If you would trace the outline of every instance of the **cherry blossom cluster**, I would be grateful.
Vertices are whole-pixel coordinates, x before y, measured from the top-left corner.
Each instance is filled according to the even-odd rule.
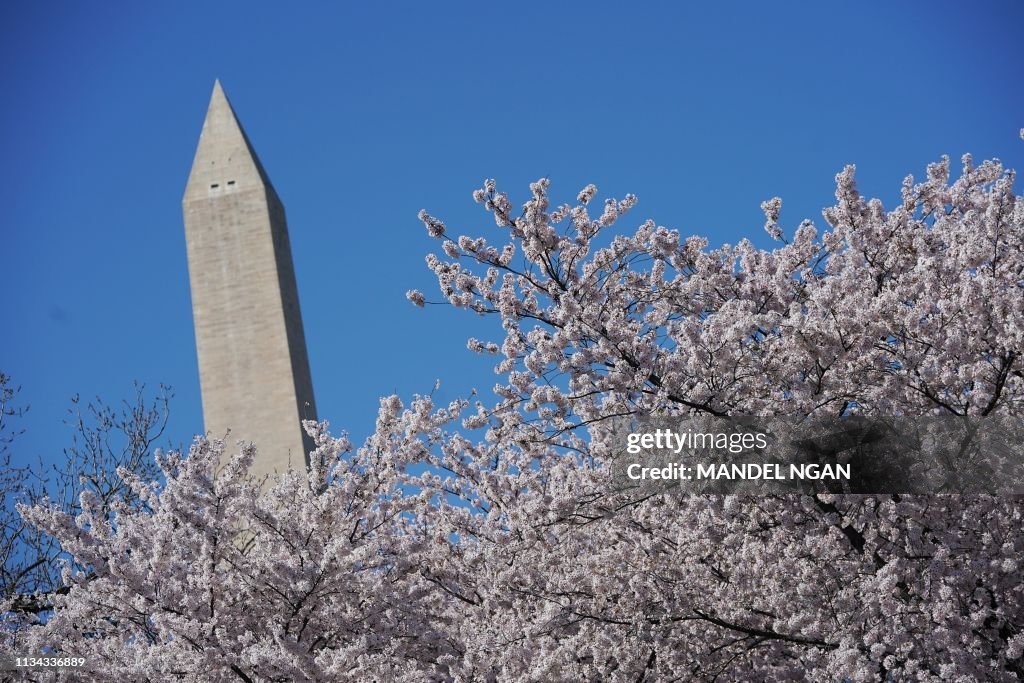
[[[458,235],[425,211],[419,216],[441,251],[427,257],[445,303],[501,321],[468,339],[469,350],[496,356],[495,398],[436,405],[430,396],[383,399],[374,433],[360,449],[328,435],[326,425],[307,425],[317,444],[309,468],[260,485],[245,476],[254,451],[199,439],[188,455],[162,456],[163,486],[122,473],[146,505],[103,517],[87,499],[77,519],[47,506],[23,510],[78,560],[46,623],[17,631],[18,645],[89,657],[97,680],[744,681],[838,680],[1009,681],[1024,678],[1024,504],[1010,497],[940,495],[686,495],[672,489],[642,493],[616,487],[610,475],[625,421],[676,416],[1020,416],[1024,410],[1024,206],[1013,190],[1014,175],[992,160],[977,165],[967,155],[955,181],[947,158],[929,167],[923,181],[905,180],[899,205],[888,208],[859,194],[852,166],[836,176],[836,203],[823,212],[824,227],[805,220],[787,235],[778,197],[762,204],[773,249],[758,248],[750,241],[710,249],[708,241],[646,221],[629,233],[614,232],[637,202],[633,195],[595,205],[599,190],[587,185],[572,204],[552,205],[547,178],[536,181],[519,210],[492,179],[472,194],[496,224],[489,236]],[[415,289],[407,297],[421,307],[429,300]]]

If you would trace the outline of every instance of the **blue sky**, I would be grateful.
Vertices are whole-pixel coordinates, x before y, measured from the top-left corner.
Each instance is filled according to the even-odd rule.
[[[0,368],[22,385],[21,401],[31,406],[15,449],[20,458],[57,458],[72,436],[61,421],[73,393],[116,401],[131,395],[132,380],[174,385],[169,440],[187,444],[202,425],[180,202],[214,79],[219,77],[287,209],[319,415],[360,440],[372,429],[378,396],[427,392],[439,377],[442,400],[493,386],[492,362],[465,350],[466,337],[496,338],[494,322],[438,307],[415,309],[403,296],[409,288],[436,291],[422,258],[434,248],[415,216],[422,207],[444,219],[453,230],[494,235],[493,224],[469,196],[485,177],[495,177],[517,204],[526,198],[528,181],[548,175],[556,201],[569,200],[590,181],[606,196],[634,192],[641,199],[623,230],[648,218],[720,244],[748,237],[768,247],[759,203],[775,194],[784,198],[783,223],[792,227],[832,202],[834,174],[855,162],[861,190],[893,204],[903,177],[945,154],[1001,158],[1009,167],[1024,168],[1024,49],[1020,40],[1024,3],[1010,2],[810,3],[500,3],[4,3],[0,11],[0,203],[4,207],[0,253],[4,284]]]

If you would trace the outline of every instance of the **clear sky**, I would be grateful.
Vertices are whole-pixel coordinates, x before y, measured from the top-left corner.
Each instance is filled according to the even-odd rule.
[[[496,234],[470,192],[491,176],[520,204],[532,179],[549,176],[555,201],[569,201],[590,181],[606,196],[634,192],[641,200],[622,230],[645,219],[709,237],[715,245],[748,237],[768,247],[759,202],[778,194],[784,199],[782,222],[792,228],[807,216],[823,226],[819,211],[833,201],[833,177],[846,163],[857,163],[860,188],[892,205],[903,177],[948,153],[956,162],[965,151],[1024,170],[1024,40],[1024,2],[1002,2],[804,3],[522,3],[4,2],[0,10],[0,173],[2,300],[0,367],[23,386],[21,399],[32,406],[15,450],[22,457],[56,457],[72,436],[61,420],[73,393],[116,401],[130,395],[133,380],[173,384],[171,443],[188,443],[202,423],[180,202],[214,79],[219,77],[287,209],[316,397],[321,417],[360,440],[371,430],[379,395],[428,392],[439,377],[442,400],[495,385],[491,362],[465,350],[466,337],[497,338],[495,323],[440,307],[416,309],[403,296],[412,287],[439,299],[423,258],[434,246],[415,217],[421,207],[444,219],[453,230]]]

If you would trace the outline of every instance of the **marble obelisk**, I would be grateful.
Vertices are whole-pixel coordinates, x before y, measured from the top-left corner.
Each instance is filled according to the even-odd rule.
[[[316,419],[314,398],[284,208],[218,81],[214,87],[183,200],[186,241],[205,430],[211,437],[254,442],[259,452],[252,472],[258,476],[282,471],[290,464],[302,468],[313,445],[301,426],[302,419]]]

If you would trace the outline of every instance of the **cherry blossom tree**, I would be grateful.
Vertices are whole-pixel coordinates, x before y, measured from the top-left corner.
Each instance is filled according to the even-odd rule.
[[[116,472],[120,468],[125,468],[146,479],[153,479],[159,474],[152,453],[153,445],[162,437],[169,418],[169,405],[173,394],[170,388],[162,385],[154,398],[147,398],[144,385],[136,383],[133,400],[124,400],[120,406],[109,405],[98,397],[85,403],[77,396],[72,397],[65,423],[72,431],[72,442],[58,462],[31,464],[13,457],[17,438],[25,429],[18,429],[16,422],[29,408],[17,402],[19,389],[7,375],[0,373],[0,491],[4,504],[0,512],[0,596],[13,599],[20,613],[35,613],[48,610],[45,596],[60,588],[60,545],[55,539],[28,523],[17,513],[16,504],[31,506],[47,500],[74,514],[78,511],[80,494],[88,489],[98,497],[107,515],[116,499],[120,504],[139,505],[138,501]]]
[[[1024,339],[1024,207],[1012,191],[1014,176],[994,161],[976,165],[965,155],[961,177],[951,184],[948,158],[929,167],[925,182],[904,181],[901,204],[890,211],[857,193],[852,166],[837,175],[836,205],[824,211],[826,231],[805,220],[787,241],[779,225],[780,199],[765,201],[766,229],[781,245],[768,252],[746,242],[710,251],[705,241],[646,222],[631,236],[615,236],[598,249],[598,237],[634,205],[634,197],[606,201],[598,218],[588,212],[597,189],[583,189],[575,206],[550,207],[547,180],[536,182],[520,216],[491,180],[475,196],[509,235],[493,246],[485,237],[450,237],[444,223],[424,213],[421,218],[448,258],[427,258],[450,305],[500,317],[506,337],[499,343],[470,340],[470,349],[503,355],[496,369],[508,379],[495,389],[504,401],[478,415],[500,457],[489,451],[475,461],[507,462],[512,492],[530,492],[509,511],[509,495],[476,485],[463,499],[501,505],[499,528],[475,529],[481,518],[468,518],[460,536],[498,540],[468,544],[471,561],[492,566],[485,581],[466,581],[477,573],[462,565],[449,575],[468,595],[497,586],[490,600],[510,602],[513,615],[466,625],[471,634],[490,624],[486,650],[501,672],[532,679],[707,679],[748,680],[837,679],[1015,680],[1023,674],[1020,500],[951,496],[706,497],[665,494],[637,500],[611,494],[608,464],[621,447],[609,425],[620,416],[679,415],[1021,415],[1024,376],[1019,359]],[[487,480],[453,467],[456,482]]]
[[[836,204],[824,211],[824,230],[805,220],[786,238],[777,198],[762,204],[774,249],[759,249],[748,241],[711,250],[707,241],[644,221],[632,234],[609,234],[637,201],[631,194],[591,212],[598,190],[588,185],[571,205],[551,206],[547,179],[536,182],[521,210],[490,180],[473,196],[496,221],[496,236],[459,236],[426,212],[419,216],[444,253],[427,257],[446,304],[500,320],[502,333],[495,341],[468,340],[470,350],[497,356],[495,398],[436,406],[431,396],[383,399],[374,435],[360,449],[329,436],[326,425],[307,425],[317,444],[308,472],[288,472],[263,489],[246,476],[254,451],[199,439],[187,455],[161,455],[162,487],[122,469],[123,481],[145,506],[115,505],[108,515],[94,496],[83,496],[77,519],[56,507],[22,508],[27,519],[58,539],[77,561],[47,623],[18,632],[19,646],[88,657],[94,680],[290,681],[294,680],[605,681],[707,680],[1008,681],[1024,677],[1023,507],[1019,498],[978,495],[691,495],[672,488],[643,494],[614,486],[611,464],[621,449],[620,420],[670,416],[1021,416],[1024,402],[1024,205],[1013,192],[1014,174],[993,160],[976,165],[965,155],[960,177],[951,182],[949,159],[930,165],[924,182],[904,181],[901,204],[890,209],[859,195],[851,166],[837,176]],[[409,300],[424,307],[429,297],[411,290]]]
[[[147,397],[144,385],[136,383],[133,398],[112,406],[98,397],[84,402],[77,396],[73,397],[64,423],[72,429],[72,442],[57,462],[27,462],[23,457],[14,459],[19,437],[25,430],[18,427],[18,420],[29,408],[18,401],[20,389],[7,374],[0,373],[0,501],[0,615],[4,635],[13,635],[8,641],[0,640],[8,648],[15,647],[21,632],[28,626],[39,623],[52,609],[54,596],[70,590],[62,581],[62,566],[75,559],[63,550],[59,540],[20,514],[17,508],[41,505],[56,506],[75,517],[81,510],[81,494],[86,493],[99,503],[101,514],[110,515],[116,502],[118,507],[139,508],[142,503],[117,473],[120,468],[151,481],[160,474],[153,459],[153,445],[163,434],[169,418],[169,404],[173,395],[170,387],[160,386],[156,395]]]

